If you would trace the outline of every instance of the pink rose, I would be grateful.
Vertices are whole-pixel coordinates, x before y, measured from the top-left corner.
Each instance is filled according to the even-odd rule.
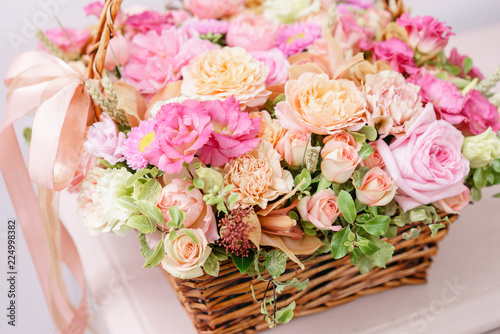
[[[360,202],[369,206],[384,206],[393,200],[397,187],[391,177],[379,167],[376,167],[369,170],[364,177],[361,186],[358,188],[355,184],[356,196]]]
[[[499,113],[497,108],[489,102],[489,100],[476,90],[472,90],[465,96],[465,104],[461,113],[464,118],[463,122],[457,126],[466,136],[477,135],[482,133],[491,127],[494,132],[498,132],[500,129]]]
[[[458,75],[460,77],[470,76],[472,79],[476,78],[480,81],[484,79],[483,75],[478,68],[474,66],[466,73],[464,73],[464,61],[467,56],[459,54],[455,47],[451,51],[450,55],[448,60],[450,64],[458,67],[462,70],[461,71]]]
[[[398,138],[388,146],[383,140],[377,140],[377,147],[386,165],[385,170],[391,176],[398,187],[396,199],[403,209],[405,211],[446,198],[454,196],[464,192],[467,187],[462,183],[469,171],[469,162],[461,153],[461,149],[464,138],[461,132],[444,120],[437,120],[432,104],[427,104],[422,113],[405,135]]]
[[[227,16],[231,16],[243,10],[244,8],[244,0],[184,0],[184,4],[185,8],[195,15],[202,19],[209,18],[213,18],[218,19]]]
[[[285,135],[278,143],[276,149],[279,153],[289,165],[296,166],[301,166],[303,161],[310,136],[310,132],[308,130],[301,128],[297,128],[292,130],[288,130]]]
[[[422,98],[423,102],[429,103],[433,104],[438,115],[443,119],[452,124],[457,124],[465,120],[465,118],[461,113],[464,107],[466,100],[456,86],[456,85],[451,82],[439,79],[432,74],[421,71],[417,74],[411,76],[407,81],[421,87],[419,93]]]
[[[197,239],[197,242],[193,241],[191,237],[186,234],[186,229],[182,229],[177,233],[177,237],[173,240],[165,239],[165,247],[166,255],[161,264],[164,270],[165,270],[175,277],[186,279],[198,277],[203,275],[202,267],[208,258],[211,252],[211,248],[208,246],[208,242],[203,232],[199,229],[190,229],[192,236]]]
[[[84,149],[89,153],[97,157],[103,158],[112,165],[125,160],[124,154],[125,150],[123,147],[123,143],[126,139],[126,135],[118,130],[117,126],[110,117],[105,113],[101,113],[100,122],[95,123],[88,129],[87,140],[84,144]]]
[[[84,7],[84,11],[87,16],[95,15],[99,19],[104,7],[104,6],[103,2],[99,1],[96,1],[89,4]]]
[[[406,44],[402,41],[396,38],[392,38],[387,40],[373,43],[366,48],[372,51],[374,57],[374,61],[379,60],[383,60],[389,62],[393,70],[402,73],[407,73],[411,74],[417,72],[418,69],[415,63],[413,50]]]
[[[242,14],[229,22],[229,26],[226,38],[227,45],[232,47],[239,46],[244,48],[249,51],[265,51],[270,49],[275,46],[276,42],[275,41],[279,28],[279,24],[274,22],[269,21],[262,16],[256,16],[252,14]]]
[[[321,156],[323,160],[321,163],[321,171],[326,180],[331,182],[342,183],[346,182],[352,175],[357,166],[361,161],[357,151],[355,148],[345,143],[329,140],[321,151]]]
[[[130,43],[122,34],[118,32],[109,42],[109,46],[107,51],[104,65],[105,69],[109,71],[113,71],[117,66],[116,61],[118,61],[118,65],[123,66],[128,62],[130,55]]]
[[[344,130],[339,130],[341,131],[337,131],[330,135],[325,137],[322,143],[326,143],[331,140],[345,143],[357,149],[358,150],[362,147],[361,143],[356,142],[354,136],[350,133]]]
[[[458,195],[443,199],[436,202],[434,204],[437,208],[447,213],[452,214],[459,214],[459,212],[469,204],[471,200],[469,187],[465,191]]]
[[[376,142],[370,142],[368,143],[374,150],[374,152],[367,158],[360,163],[361,166],[367,167],[371,169],[371,168],[378,167],[382,168],[386,166],[383,160],[378,151],[377,144]]]
[[[290,63],[282,52],[276,47],[266,51],[258,51],[252,52],[253,57],[265,64],[269,69],[269,74],[266,80],[266,85],[270,85],[284,83],[288,80],[289,74]]]
[[[409,17],[408,13],[404,13],[401,17],[397,19],[397,24],[405,28],[408,34],[408,42],[413,49],[425,54],[435,54],[444,49],[448,42],[449,37],[455,35],[451,31],[451,27],[445,26],[443,22],[440,22],[430,16],[419,17],[419,16],[412,18]]]
[[[210,205],[206,204],[203,200],[203,195],[199,189],[195,188],[190,191],[187,189],[194,184],[189,180],[173,179],[172,182],[163,188],[155,204],[162,212],[165,218],[164,223],[158,227],[164,231],[168,231],[167,222],[172,220],[168,209],[175,206],[186,214],[183,224],[187,228],[199,229],[203,231],[209,242],[212,243],[219,238],[217,231],[215,216]]]
[[[213,130],[213,126],[210,122],[210,117],[203,108],[203,106],[200,102],[193,100],[187,100],[181,104],[177,103],[170,103],[162,106],[160,110],[155,117],[154,134],[158,144],[158,149],[150,152],[145,152],[144,156],[149,162],[168,174],[177,173],[180,171],[184,162],[188,163],[192,161],[194,156],[201,147],[207,143]]]
[[[324,189],[311,196],[305,196],[299,201],[297,207],[302,219],[309,221],[321,230],[327,230],[338,231],[343,227],[339,225],[335,226],[333,224],[341,213],[337,205],[337,198],[332,189]]]

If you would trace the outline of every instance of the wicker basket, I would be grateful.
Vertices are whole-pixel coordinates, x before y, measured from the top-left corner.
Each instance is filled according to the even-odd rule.
[[[424,228],[417,239],[403,240],[403,233],[420,224],[398,228],[397,237],[387,240],[395,246],[394,256],[385,269],[377,268],[364,275],[360,274],[358,268],[352,265],[349,256],[335,261],[330,254],[319,256],[310,261],[305,262],[305,270],[301,270],[296,263],[289,260],[286,271],[279,279],[284,281],[294,278],[301,280],[310,279],[309,286],[305,291],[298,291],[293,288],[286,288],[276,301],[279,309],[295,300],[294,318],[319,312],[353,300],[361,296],[378,292],[408,284],[421,284],[426,282],[426,275],[432,261],[432,256],[437,253],[437,244],[447,233],[449,222],[446,227],[438,231],[436,235],[431,236],[428,228]],[[268,286],[267,282],[241,274],[230,259],[221,264],[220,272],[218,278],[206,275],[195,279],[185,280],[175,278],[169,274],[165,274],[175,290],[178,297],[192,321],[198,333],[222,333],[226,334],[237,333],[256,333],[269,328],[260,312],[260,304],[253,300],[250,285],[254,287],[256,298],[261,299],[266,292]],[[101,78],[107,46],[114,33],[113,22],[119,10],[122,0],[106,0],[99,24],[99,29],[89,50],[89,78]],[[457,217],[453,215],[448,217],[452,221]],[[96,107],[96,115],[100,111]]]

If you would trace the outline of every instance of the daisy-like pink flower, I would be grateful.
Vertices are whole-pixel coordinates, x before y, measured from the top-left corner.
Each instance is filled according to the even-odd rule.
[[[297,53],[304,51],[309,45],[313,44],[316,39],[321,38],[321,27],[315,23],[309,22],[299,22],[292,25],[286,25],[279,31],[276,40],[277,46],[287,57]]]
[[[209,33],[216,34],[223,34],[227,33],[229,25],[227,21],[223,21],[215,19],[204,19],[200,20],[196,19],[192,19],[194,20],[185,23],[186,27],[193,29],[200,34],[205,35]]]
[[[249,114],[241,111],[239,102],[232,96],[224,101],[219,100],[202,102],[211,119],[213,130],[208,141],[198,152],[198,156],[203,163],[218,167],[222,166],[231,160],[231,158],[239,157],[252,150],[258,145],[260,139],[256,138],[259,133],[261,126],[261,117],[251,118]]]
[[[210,117],[204,107],[202,102],[191,100],[187,100],[182,103],[172,103],[162,106],[154,119],[155,123],[153,128],[155,139],[157,140],[159,149],[143,154],[146,160],[168,174],[174,174],[180,171],[184,162],[188,163],[192,161],[197,151],[207,143],[213,130],[213,126],[210,122]]]
[[[144,156],[149,153],[159,150],[158,145],[158,141],[155,140],[154,125],[155,123],[154,118],[146,121],[141,122],[138,127],[134,127],[128,134],[128,138],[124,141],[123,145],[124,151],[125,149],[124,155],[129,166],[136,170],[144,168],[148,165],[148,162]]]

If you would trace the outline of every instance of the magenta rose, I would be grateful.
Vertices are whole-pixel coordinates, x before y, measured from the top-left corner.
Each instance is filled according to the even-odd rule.
[[[432,104],[427,104],[423,112],[404,136],[398,138],[388,145],[382,140],[378,140],[377,145],[378,150],[385,163],[385,170],[392,178],[398,187],[396,199],[404,211],[460,194],[467,188],[462,182],[469,172],[469,161],[460,153],[464,137],[461,132],[444,120],[437,120]]]
[[[192,161],[197,151],[207,143],[214,128],[210,122],[210,117],[203,108],[202,103],[194,100],[187,100],[181,104],[177,103],[172,103],[162,106],[154,118],[155,122],[154,127],[154,138],[157,143],[158,149],[143,153],[144,157],[147,161],[156,166],[161,170],[169,174],[179,173],[184,162],[188,163]]]
[[[389,62],[393,70],[402,73],[407,73],[411,74],[418,71],[414,58],[414,51],[404,42],[396,38],[392,38],[385,41],[376,42],[369,45],[366,48],[371,50],[374,57],[374,61],[379,60],[383,60]]]
[[[466,119],[461,113],[464,107],[466,100],[456,86],[456,85],[451,82],[439,79],[432,74],[421,71],[417,74],[411,76],[407,81],[420,87],[419,95],[421,96],[423,102],[433,104],[436,112],[441,118],[452,124],[458,124],[462,122]]]
[[[299,201],[297,207],[302,219],[309,221],[321,230],[327,230],[338,231],[343,227],[339,225],[337,226],[332,225],[340,214],[340,211],[337,205],[337,198],[332,189],[324,189],[311,196],[305,196]]]
[[[464,118],[463,122],[457,126],[466,136],[477,135],[482,133],[491,127],[494,132],[498,132],[500,129],[499,113],[497,108],[489,102],[489,100],[476,90],[470,90],[465,99],[466,101],[461,114]]]

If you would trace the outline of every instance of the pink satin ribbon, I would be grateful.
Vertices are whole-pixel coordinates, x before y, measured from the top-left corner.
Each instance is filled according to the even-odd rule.
[[[58,191],[64,189],[71,181],[77,168],[87,124],[92,116],[92,107],[91,100],[85,89],[82,76],[67,64],[55,57],[41,52],[27,52],[17,56],[13,61],[6,75],[5,82],[9,89],[6,113],[0,131],[0,167],[40,280],[42,288],[54,321],[60,333],[83,333],[87,325],[87,307],[85,278],[81,261],[76,246],[61,221],[56,223],[60,230],[53,241],[44,237],[44,223],[30,179],[41,186]],[[62,258],[76,279],[82,290],[82,299],[77,309],[68,304],[65,289],[52,278],[51,255],[47,247],[48,243],[55,243]],[[25,165],[13,127],[13,122],[36,109],[33,125],[29,162],[29,176]]]

